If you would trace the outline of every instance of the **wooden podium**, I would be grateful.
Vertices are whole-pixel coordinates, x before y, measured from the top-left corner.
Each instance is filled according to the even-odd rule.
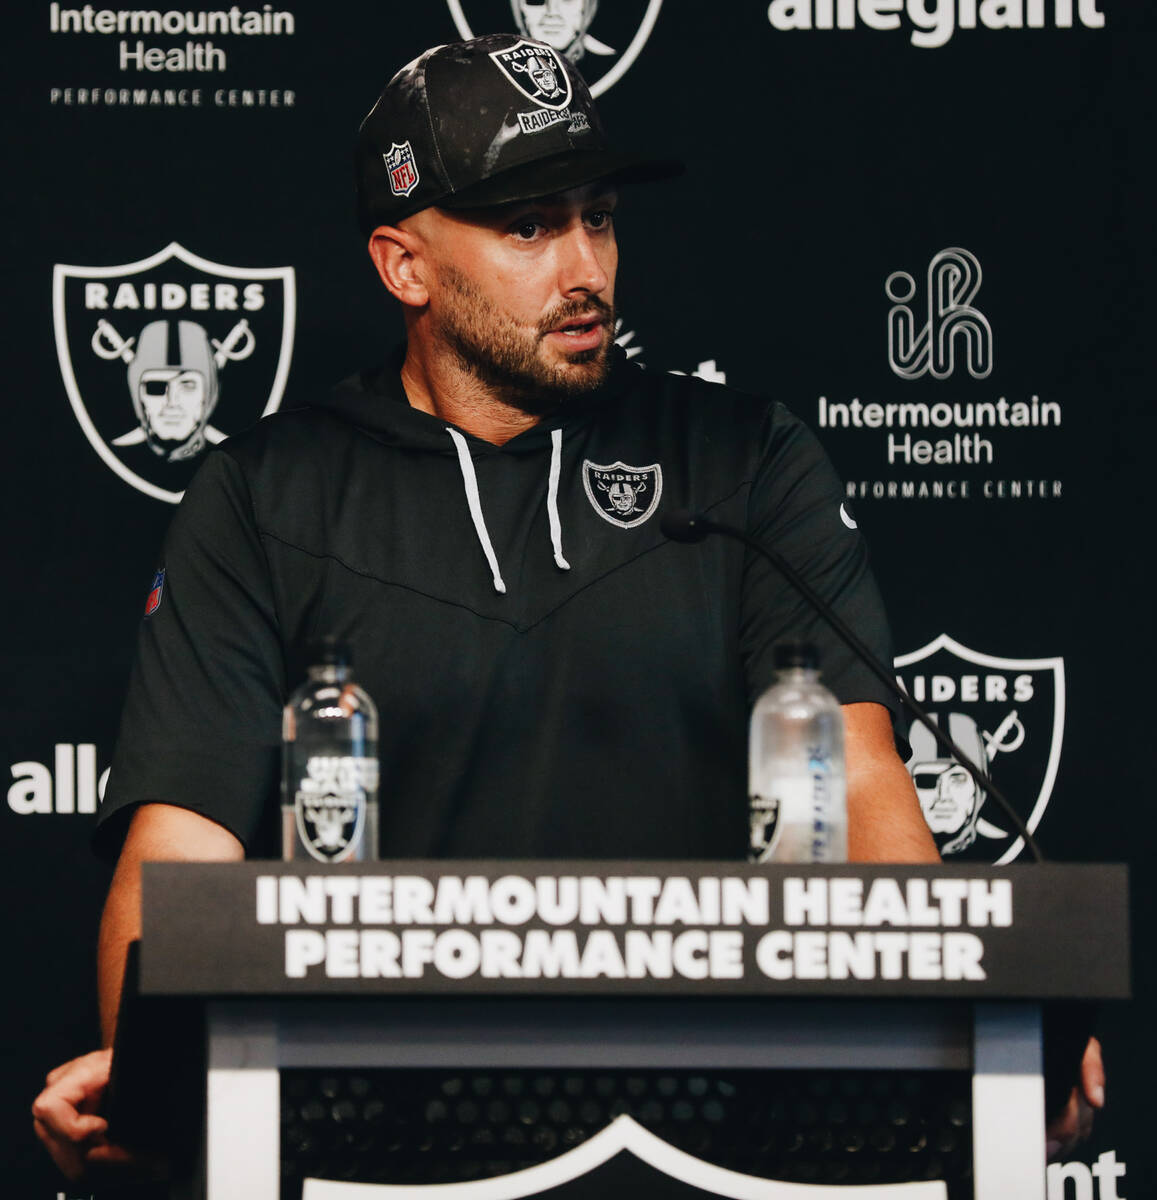
[[[227,865],[149,864],[143,869],[143,927],[136,1012],[126,1010],[114,1081],[113,1136],[156,1137],[155,1070],[190,1040],[189,1009],[204,1011],[206,1102],[202,1166],[184,1193],[210,1200],[278,1200],[281,1068],[863,1068],[972,1071],[975,1200],[1045,1200],[1041,1006],[1043,1002],[1124,1000],[1129,994],[1127,873],[1123,866],[754,867],[718,863],[391,861],[338,866],[254,862]]]

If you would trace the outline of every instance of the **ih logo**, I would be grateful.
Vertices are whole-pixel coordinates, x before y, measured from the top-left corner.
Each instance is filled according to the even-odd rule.
[[[596,464],[588,459],[583,462],[582,474],[586,494],[596,512],[611,524],[624,528],[632,528],[645,522],[654,512],[662,493],[662,471],[658,464],[642,467],[631,466],[620,461],[607,465]]]
[[[56,345],[63,381],[77,420],[97,454],[122,480],[155,499],[177,503],[204,450],[280,406],[291,358],[295,316],[294,268],[238,268],[205,261],[174,242],[148,259],[113,267],[55,266],[53,296]]]
[[[898,681],[917,703],[921,704],[974,763],[987,772],[1020,813],[1030,832],[1036,832],[1052,794],[1061,753],[1065,707],[1063,658],[1014,659],[979,653],[942,634],[923,648],[895,659]],[[914,752],[908,764],[926,820],[943,855],[999,865],[1015,860],[1024,844],[1001,813],[954,758],[945,757],[930,732],[913,721],[909,737]]]
[[[648,40],[662,5],[662,0],[617,0],[600,8],[599,0],[447,0],[449,11],[463,40],[494,30],[510,29],[512,16],[518,32],[574,62],[582,61],[582,74],[595,98],[611,87],[628,70]],[[511,78],[529,97],[525,75]],[[552,68],[559,76],[559,84],[566,84],[565,75],[557,62]],[[549,107],[564,107],[569,101],[569,86],[567,99],[562,105],[551,100]],[[541,104],[539,96],[530,96]]]
[[[908,304],[916,295],[916,283],[911,275],[903,271],[894,272],[885,281],[885,292],[894,305],[888,315],[888,354],[891,370],[901,378],[916,379],[928,373],[938,380],[953,375],[957,344],[962,342],[969,374],[976,379],[986,378],[992,370],[992,331],[986,318],[972,303],[980,287],[982,275],[979,261],[969,251],[961,248],[947,248],[933,256],[928,268],[926,288],[926,317],[919,329],[913,308]]]

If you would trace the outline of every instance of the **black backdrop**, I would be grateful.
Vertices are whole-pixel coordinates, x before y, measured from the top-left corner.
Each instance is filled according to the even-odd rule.
[[[1105,1016],[1110,1105],[1072,1177],[1110,1151],[1128,1170],[1110,1186],[1103,1168],[1092,1182],[1096,1196],[1154,1196],[1152,1041],[1145,1018],[1157,993],[1151,957],[1149,682],[1155,666],[1146,556],[1154,369],[1148,352],[1154,256],[1151,179],[1153,18],[1141,0],[982,0],[879,2],[601,0],[582,61],[616,141],[683,156],[691,168],[683,182],[628,193],[620,210],[622,337],[651,367],[698,372],[781,398],[818,430],[848,484],[889,604],[903,679],[983,735],[994,774],[1018,795],[1051,857],[1133,863],[1137,1000]],[[37,3],[5,17],[11,40],[5,93],[6,343],[14,362],[3,416],[8,548],[4,731],[10,782],[0,816],[11,943],[0,1125],[12,1146],[11,1195],[50,1198],[58,1186],[30,1133],[27,1106],[46,1068],[96,1044],[93,941],[108,871],[89,856],[94,777],[108,766],[139,613],[172,503],[196,461],[165,463],[142,444],[112,444],[137,427],[118,347],[157,320],[191,320],[220,342],[235,334],[211,425],[228,435],[275,402],[289,407],[380,356],[401,330],[354,231],[349,163],[355,127],[391,71],[430,44],[513,25],[511,5],[495,0],[426,0],[213,10],[149,10]],[[889,310],[914,333],[959,323],[951,365],[888,344]],[[1019,849],[987,808],[963,857],[1005,861]],[[261,307],[215,307],[217,284],[260,284]],[[929,309],[929,268],[945,249],[959,266],[939,267]],[[255,337],[248,358],[235,324],[244,317]],[[854,28],[822,28],[828,8]]]

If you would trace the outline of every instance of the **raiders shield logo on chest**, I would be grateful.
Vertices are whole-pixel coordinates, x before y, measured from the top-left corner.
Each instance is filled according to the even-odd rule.
[[[655,511],[662,493],[662,473],[660,465],[635,466],[619,461],[609,464],[597,464],[586,458],[583,463],[583,482],[586,493],[594,510],[609,523],[624,528],[631,528],[646,522]]]

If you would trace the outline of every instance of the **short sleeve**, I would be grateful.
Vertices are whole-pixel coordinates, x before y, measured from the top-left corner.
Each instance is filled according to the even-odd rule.
[[[189,809],[224,825],[250,849],[272,810],[279,777],[280,716],[285,690],[285,668],[268,569],[241,469],[226,452],[211,453],[190,485],[166,536],[162,564],[147,607],[154,610],[143,620],[111,771],[94,841],[97,852],[110,857],[118,852],[131,812],[142,803],[160,802]]]
[[[778,550],[886,666],[894,662],[891,637],[880,592],[869,568],[867,545],[843,496],[843,490],[835,470],[812,432],[779,404],[770,408],[761,460],[748,497],[747,533]],[[898,700],[768,561],[749,550],[745,559],[740,639],[750,704],[774,681],[773,652],[776,643],[796,636],[813,642],[818,646],[822,680],[843,704],[867,701],[882,704],[891,711],[898,749],[907,756],[906,721]]]

